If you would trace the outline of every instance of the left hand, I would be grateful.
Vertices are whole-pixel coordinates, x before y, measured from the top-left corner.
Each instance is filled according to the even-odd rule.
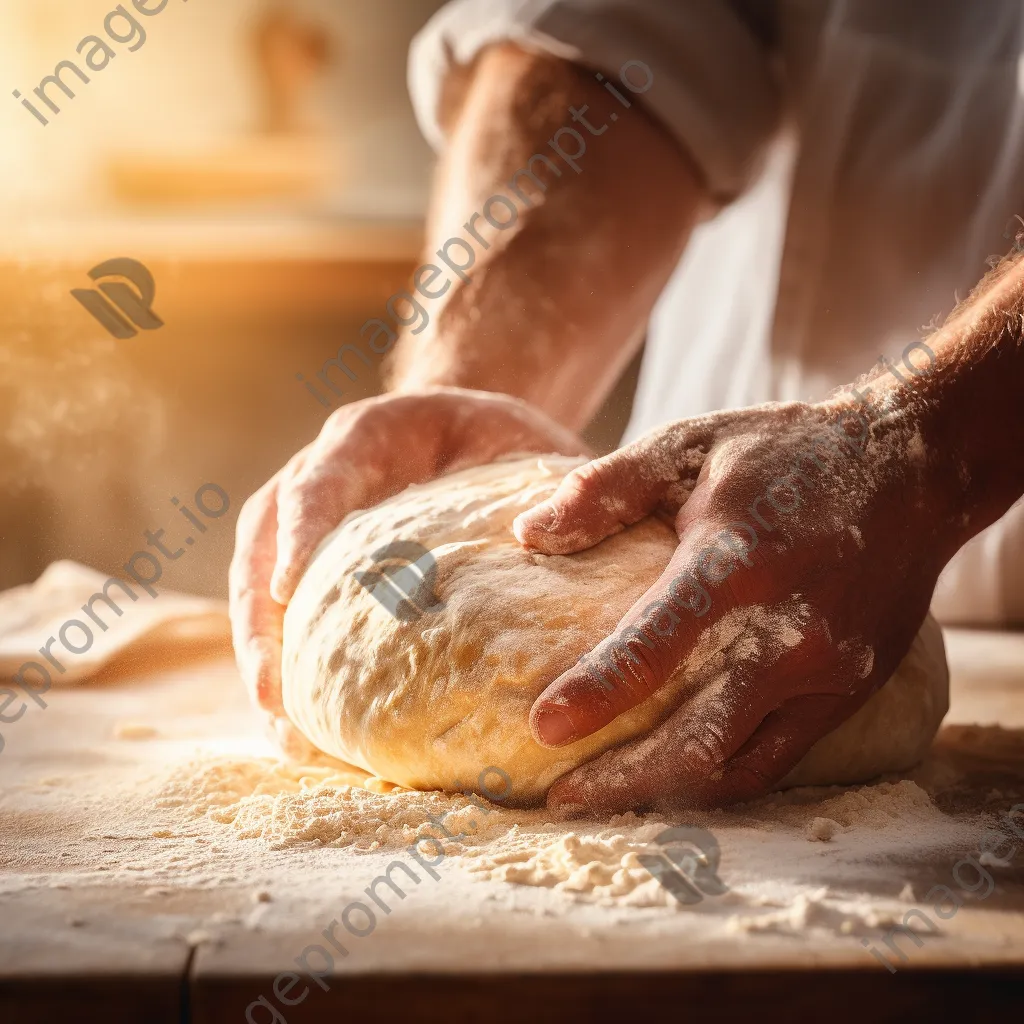
[[[927,612],[937,575],[950,555],[954,502],[932,468],[937,456],[910,444],[915,429],[911,402],[897,394],[889,400],[897,411],[883,419],[865,402],[859,411],[844,400],[769,405],[673,423],[571,473],[548,502],[518,516],[513,531],[524,546],[552,555],[581,551],[653,512],[673,516],[680,543],[664,573],[595,650],[600,665],[612,661],[619,673],[602,672],[612,686],[599,682],[591,655],[551,683],[532,708],[531,725],[537,741],[556,747],[593,733],[643,700],[681,669],[690,684],[677,709],[652,732],[609,751],[559,780],[548,793],[548,805],[612,812],[645,806],[716,805],[758,796],[783,779],[815,742],[856,711],[898,666]]]
[[[319,543],[351,510],[370,507],[411,485],[463,468],[487,463],[509,452],[581,454],[587,450],[579,438],[529,404],[509,396],[458,388],[435,387],[416,392],[384,395],[344,405],[329,416],[318,437],[246,501],[237,522],[235,550],[229,577],[229,606],[239,670],[255,704],[267,714],[268,724],[284,753],[304,761],[313,756],[313,748],[288,719],[283,704],[281,665],[284,610]]]

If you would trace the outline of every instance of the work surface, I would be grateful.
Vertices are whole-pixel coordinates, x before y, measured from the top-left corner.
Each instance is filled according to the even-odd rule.
[[[333,974],[311,953],[305,957],[325,978],[278,982],[285,998],[308,994],[292,1008],[272,986],[336,918],[405,850],[398,844],[275,843],[241,823],[185,809],[167,793],[181,793],[189,762],[243,764],[272,755],[226,651],[186,664],[173,657],[142,675],[125,668],[96,684],[47,693],[48,708],[34,707],[6,731],[7,746],[0,756],[0,1021],[242,1021],[254,1000],[251,1021],[320,1021],[356,1011],[363,1020],[522,1020],[609,1019],[668,1007],[680,1019],[722,1020],[785,1005],[788,1019],[889,1020],[932,1011],[937,1019],[980,1020],[1017,1004],[1024,993],[1024,843],[1002,859],[982,858],[995,884],[988,894],[964,856],[977,856],[982,834],[1024,797],[1024,635],[953,631],[946,634],[953,684],[952,708],[930,761],[907,781],[891,780],[855,791],[807,790],[711,816],[649,819],[671,825],[695,822],[711,829],[722,848],[719,874],[730,890],[692,905],[637,905],[474,873],[470,859],[451,855],[378,916],[371,934],[336,930],[348,953],[334,955]],[[939,926],[899,936],[898,957],[882,940],[916,906]],[[816,841],[804,824],[809,810],[842,825],[829,841]],[[939,884],[954,893],[941,920],[925,896]],[[582,836],[614,833],[606,821],[565,823]],[[871,947],[885,952],[896,974],[871,955]]]

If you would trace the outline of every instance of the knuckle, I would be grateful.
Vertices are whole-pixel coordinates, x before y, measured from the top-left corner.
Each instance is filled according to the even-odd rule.
[[[602,671],[599,665],[582,662],[576,666],[576,671],[567,677],[551,696],[551,703],[563,703],[569,706],[585,706],[590,714],[611,720],[618,712],[613,698],[618,681],[614,676]]]
[[[342,406],[332,411],[325,420],[319,438],[324,438],[329,436],[339,429],[346,429],[354,422],[368,415],[376,406],[371,402],[360,400]]]
[[[643,648],[636,650],[624,647],[618,657],[612,655],[610,664],[602,664],[603,674],[609,685],[604,691],[605,698],[616,715],[639,704],[660,686],[663,678],[661,666],[655,654]]]
[[[702,767],[712,768],[721,764],[724,758],[724,749],[721,739],[716,732],[706,729],[702,729],[687,738],[684,748],[684,757],[690,762]]]
[[[566,478],[565,485],[569,493],[586,504],[601,507],[601,499],[614,492],[617,475],[613,464],[604,458],[591,461],[577,468]]]
[[[279,501],[279,520],[282,524],[287,522],[287,528],[283,532],[283,537],[287,538],[289,534],[307,530],[311,524],[319,523],[322,518],[324,507],[329,504],[333,491],[331,478],[321,471],[311,468],[302,471],[302,475],[292,480],[289,486],[281,495]]]
[[[297,498],[301,496],[323,476],[323,466],[321,460],[315,459],[304,459],[288,466],[286,476],[283,481],[279,496],[279,504],[285,507],[293,505]]]

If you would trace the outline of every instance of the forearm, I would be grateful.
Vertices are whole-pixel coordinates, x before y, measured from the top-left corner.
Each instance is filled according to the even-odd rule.
[[[1005,513],[1024,491],[1024,318],[1024,262],[1017,256],[987,277],[933,340],[936,356],[935,406],[933,435],[947,453],[958,480],[952,485],[959,496],[961,544]]]
[[[1024,262],[1016,256],[987,276],[932,337],[907,349],[903,361],[880,372],[871,383],[883,394],[882,403],[894,412],[910,457],[909,464],[920,472],[926,504],[925,514],[945,549],[944,559],[1006,512],[1024,492],[1024,416],[1020,415],[1024,392]]]
[[[629,109],[602,87],[593,74],[554,58],[531,55],[508,46],[491,48],[480,57],[453,125],[433,194],[426,260],[442,269],[452,284],[432,301],[429,324],[398,342],[390,382],[398,390],[442,384],[505,392],[530,401],[567,426],[579,428],[588,421],[640,343],[649,312],[677,262],[704,197],[690,160],[620,84]],[[447,247],[446,255],[462,270],[452,270],[439,252],[452,237],[465,240]],[[569,162],[549,143],[562,128],[572,128],[557,138]],[[483,215],[487,213],[509,227],[495,228]],[[444,287],[441,278],[430,283],[433,291]]]

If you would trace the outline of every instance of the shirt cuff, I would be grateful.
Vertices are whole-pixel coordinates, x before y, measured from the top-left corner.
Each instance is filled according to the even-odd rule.
[[[710,193],[721,202],[737,197],[752,181],[780,120],[781,91],[768,50],[725,0],[534,0],[456,0],[440,10],[412,41],[407,77],[419,127],[434,148],[441,151],[445,141],[438,117],[443,80],[453,67],[469,64],[487,45],[508,41],[531,51],[551,54],[603,73],[629,97],[619,78],[624,65],[638,61],[650,68],[651,82],[641,101],[686,150],[702,172]],[[635,86],[645,73],[635,64],[626,70]]]

